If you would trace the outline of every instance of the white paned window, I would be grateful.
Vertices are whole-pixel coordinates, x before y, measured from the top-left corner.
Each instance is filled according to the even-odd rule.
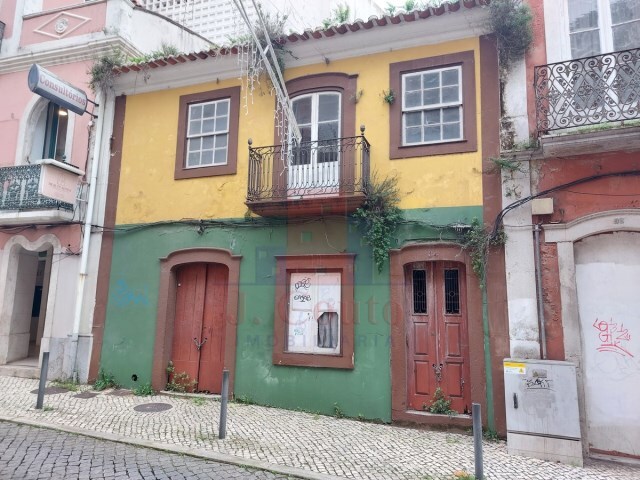
[[[223,165],[227,164],[229,128],[229,121],[230,99],[225,99],[189,105],[187,140],[187,153],[186,168],[192,168]]]
[[[463,115],[461,75],[461,66],[430,70],[402,75],[402,123],[403,145],[413,145],[439,143],[459,140],[463,138],[462,123]]]
[[[312,272],[304,273],[291,273],[289,285],[288,340],[287,351],[297,353],[330,354],[339,354],[341,350],[341,309],[341,273],[337,272],[318,273]]]
[[[640,0],[567,0],[570,42],[572,59],[616,51],[640,47]]]
[[[338,160],[337,141],[340,136],[340,126],[341,94],[332,92],[321,92],[297,97],[292,101],[292,109],[301,134],[301,143],[318,141],[317,154],[314,159],[311,148],[308,144],[297,148],[294,153],[292,160],[292,165],[301,165],[315,163],[324,163]]]
[[[640,47],[640,0],[610,0],[610,9],[612,25],[612,41],[614,50],[622,50]]]
[[[572,58],[578,58],[596,55],[601,52],[600,45],[600,34],[598,8],[598,0],[569,0],[569,27]]]

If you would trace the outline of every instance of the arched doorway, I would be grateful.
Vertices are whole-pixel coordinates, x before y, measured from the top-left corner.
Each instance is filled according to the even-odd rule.
[[[35,244],[16,240],[4,246],[8,261],[3,265],[4,287],[2,313],[0,317],[0,365],[9,365],[14,368],[16,374],[32,376],[37,374],[43,337],[45,337],[45,326],[49,320],[47,316],[51,273],[54,248],[50,242],[39,242]]]
[[[167,367],[170,361],[174,363],[174,371],[178,373],[185,371],[192,378],[198,378],[198,389],[219,393],[222,369],[228,369],[230,373],[229,393],[233,392],[236,346],[236,334],[238,307],[240,264],[241,257],[226,250],[213,248],[193,248],[173,252],[160,260],[161,266],[152,384],[155,389],[163,390],[167,383]]]
[[[640,393],[640,351],[637,340],[637,333],[640,329],[640,303],[636,292],[640,276],[640,210],[627,209],[593,213],[564,224],[544,224],[545,243],[556,243],[560,284],[560,292],[565,360],[576,362],[582,437],[587,453],[593,456],[607,456],[640,459],[640,433],[637,426],[640,419],[635,400]]]
[[[390,252],[391,309],[391,342],[392,418],[397,421],[406,421],[428,424],[442,424],[470,426],[471,417],[463,414],[470,412],[472,402],[483,401],[485,397],[482,298],[478,279],[473,272],[471,258],[459,245],[443,243],[409,244]],[[434,401],[434,394],[439,387],[451,408],[461,414],[453,416],[432,414],[429,410]]]
[[[220,393],[224,363],[226,312],[229,270],[225,265],[214,263],[193,263],[178,266],[175,273],[176,283],[176,294],[171,359],[176,375],[187,375],[194,383],[193,390],[211,393]]]
[[[469,361],[465,267],[463,263],[455,262],[429,261],[431,262],[413,262],[405,265],[405,308],[407,359],[407,392],[409,409],[418,411],[427,409],[432,403],[438,388],[451,403],[450,408],[459,413],[469,414],[471,410],[470,394]]]
[[[610,454],[640,458],[640,414],[636,400],[640,391],[640,348],[636,338],[640,331],[640,298],[637,294],[637,289],[640,284],[640,232],[614,232],[589,236],[575,243],[575,275],[581,336],[584,347],[583,356],[583,372],[589,448],[592,453]]]

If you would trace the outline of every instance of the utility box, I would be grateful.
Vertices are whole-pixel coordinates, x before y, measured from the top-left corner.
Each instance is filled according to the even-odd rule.
[[[583,460],[575,364],[563,361],[504,359],[504,370],[508,453],[582,466]]]

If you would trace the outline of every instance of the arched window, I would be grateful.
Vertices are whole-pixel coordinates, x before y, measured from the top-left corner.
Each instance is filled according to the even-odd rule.
[[[54,159],[63,162],[68,161],[68,149],[70,128],[69,121],[69,113],[67,109],[51,102],[47,102],[45,106],[38,109],[40,111],[34,111],[35,120],[32,135],[31,146],[29,156],[30,161],[41,159]]]

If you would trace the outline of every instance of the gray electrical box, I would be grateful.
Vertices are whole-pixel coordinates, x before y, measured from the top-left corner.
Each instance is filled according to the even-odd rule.
[[[583,461],[576,377],[576,368],[573,363],[560,361],[504,359],[505,396],[507,427],[507,444],[509,453],[556,461],[581,466]]]

